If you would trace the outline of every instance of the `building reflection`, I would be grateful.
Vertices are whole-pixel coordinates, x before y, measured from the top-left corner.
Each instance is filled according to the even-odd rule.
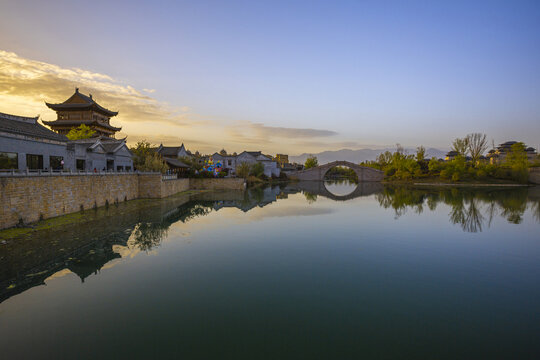
[[[0,302],[36,286],[45,284],[45,280],[55,274],[66,269],[75,274],[84,282],[88,277],[97,274],[110,262],[122,257],[122,251],[147,252],[160,246],[172,224],[180,222],[185,223],[225,208],[235,208],[247,213],[255,208],[262,208],[295,194],[303,194],[308,203],[314,203],[321,197],[336,201],[345,201],[364,196],[373,196],[383,208],[393,209],[396,219],[410,211],[420,214],[426,211],[435,211],[441,203],[450,206],[449,220],[468,232],[480,232],[491,225],[494,218],[502,217],[515,224],[522,223],[525,211],[530,210],[536,220],[540,222],[540,188],[515,188],[511,189],[493,188],[474,189],[460,188],[415,188],[400,186],[385,186],[374,183],[359,184],[353,192],[344,196],[337,196],[329,192],[323,184],[314,182],[297,183],[251,188],[245,191],[206,192],[197,195],[172,197],[159,200],[137,200],[83,212],[84,221],[61,226],[47,230],[40,230],[39,235],[10,240],[7,244],[0,246]]]

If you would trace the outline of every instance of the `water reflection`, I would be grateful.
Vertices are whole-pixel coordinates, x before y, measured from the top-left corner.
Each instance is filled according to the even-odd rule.
[[[505,188],[415,188],[400,186],[386,186],[376,197],[382,207],[394,209],[395,218],[399,218],[409,210],[421,214],[426,206],[431,211],[435,211],[438,205],[442,203],[451,207],[449,218],[453,224],[459,224],[465,232],[481,232],[486,225],[489,227],[496,216],[500,216],[515,224],[520,224],[527,209],[531,211],[536,220],[540,222],[538,189],[523,187],[509,189]]]
[[[501,217],[514,224],[521,224],[528,209],[536,221],[540,222],[540,188],[417,188],[402,186],[386,186],[376,183],[359,183],[350,194],[337,195],[330,192],[325,184],[320,182],[300,182],[283,185],[251,188],[245,191],[210,192],[191,196],[184,196],[152,201],[137,201],[86,212],[84,222],[42,231],[21,239],[12,239],[0,247],[0,302],[37,285],[43,285],[47,278],[60,271],[68,269],[83,281],[93,274],[97,274],[108,263],[121,257],[122,252],[148,252],[160,246],[171,225],[178,222],[187,222],[225,208],[235,208],[245,212],[264,207],[295,194],[303,194],[308,204],[314,204],[320,198],[338,201],[346,201],[360,197],[373,196],[381,207],[393,210],[396,219],[411,211],[419,215],[426,211],[436,211],[440,203],[449,206],[448,218],[451,223],[458,225],[466,232],[480,232],[490,227],[494,218]],[[329,214],[329,210],[320,208],[317,203],[317,211],[308,212],[312,215]],[[285,216],[299,216],[303,207],[298,206],[293,213]]]
[[[359,181],[354,181],[345,178],[345,179],[324,180],[324,184],[327,190],[331,193],[336,196],[347,196],[351,194],[356,190]]]
[[[327,181],[323,182],[315,181],[304,181],[288,184],[283,190],[294,193],[297,192],[302,192],[310,203],[317,201],[317,196],[321,196],[336,201],[346,201],[361,197],[372,195],[382,190],[384,186],[380,183],[371,182],[357,183],[351,182],[345,179],[346,180],[337,180],[329,181],[327,186]],[[335,192],[329,190],[331,190],[338,190]]]

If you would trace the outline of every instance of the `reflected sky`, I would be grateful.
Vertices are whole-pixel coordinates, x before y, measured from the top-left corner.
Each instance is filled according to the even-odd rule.
[[[306,197],[307,189],[316,190],[311,184],[297,183],[238,192],[206,193],[186,198],[172,198],[135,207],[127,203],[97,215],[86,223],[9,242],[1,247],[0,346],[8,358],[46,356],[79,358],[220,357],[251,358],[354,357],[383,358],[530,357],[540,351],[536,338],[539,332],[540,292],[536,282],[540,275],[539,211],[540,191],[536,188],[497,189],[415,188],[401,187],[363,188],[360,196],[344,201],[327,197],[324,191]],[[33,347],[24,346],[31,336]]]

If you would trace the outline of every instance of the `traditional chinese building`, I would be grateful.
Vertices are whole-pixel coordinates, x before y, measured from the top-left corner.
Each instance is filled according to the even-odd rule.
[[[508,141],[501,144],[495,149],[490,150],[487,155],[487,157],[491,164],[495,164],[502,163],[506,160],[507,156],[512,150],[512,146],[519,142],[515,141]],[[529,162],[534,162],[538,155],[535,149],[531,147],[527,147],[523,144],[526,155]]]
[[[95,136],[101,136],[114,138],[115,133],[121,130],[121,127],[115,127],[110,124],[110,118],[117,115],[119,113],[107,109],[101,106],[93,99],[91,94],[87,96],[79,92],[77,87],[75,93],[68,99],[62,103],[56,104],[46,103],[47,106],[57,112],[57,119],[53,121],[43,121],[44,124],[50,126],[52,129],[60,134],[66,135],[72,128],[76,128],[83,124],[95,131]]]

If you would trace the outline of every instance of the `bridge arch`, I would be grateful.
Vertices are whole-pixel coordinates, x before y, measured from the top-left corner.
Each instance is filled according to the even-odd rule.
[[[358,178],[358,182],[377,182],[383,180],[384,174],[382,171],[371,168],[358,165],[348,161],[335,161],[308,169],[291,173],[290,176],[299,180],[308,181],[323,181],[326,174],[329,170],[335,167],[340,166],[348,167],[354,170]]]

